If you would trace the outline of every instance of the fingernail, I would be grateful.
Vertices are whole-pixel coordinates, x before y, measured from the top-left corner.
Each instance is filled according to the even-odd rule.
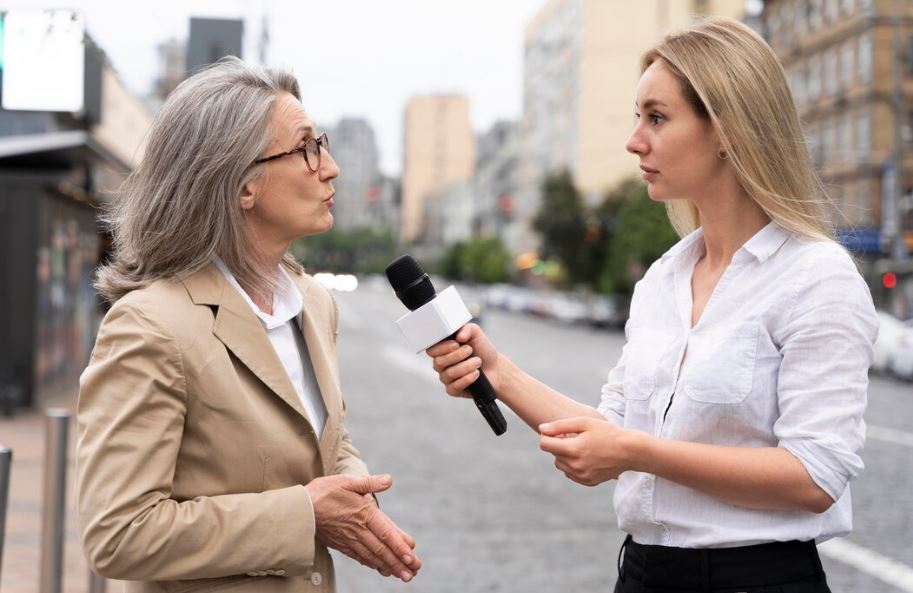
[[[411,580],[412,576],[408,571],[404,571],[401,573],[401,577],[403,581],[407,582]]]
[[[388,475],[384,475],[379,480],[381,485],[386,486],[390,484],[391,482],[391,477]]]
[[[539,428],[540,432],[549,430],[550,428],[550,424],[546,423],[542,423],[544,424],[540,424]]]

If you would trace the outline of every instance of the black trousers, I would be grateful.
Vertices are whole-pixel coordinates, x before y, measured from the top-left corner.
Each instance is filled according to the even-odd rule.
[[[803,542],[795,541],[770,543],[744,547],[717,549],[693,549],[637,544],[628,535],[619,553],[619,578],[614,589],[615,593],[770,593],[830,593],[814,541]]]

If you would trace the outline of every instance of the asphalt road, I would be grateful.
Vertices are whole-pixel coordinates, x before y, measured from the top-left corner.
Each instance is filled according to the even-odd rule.
[[[341,330],[338,343],[343,390],[348,405],[347,426],[372,471],[394,475],[393,489],[379,497],[383,510],[416,538],[424,566],[416,580],[408,584],[385,578],[337,554],[339,590],[346,593],[392,592],[453,593],[566,591],[571,592],[611,591],[616,577],[616,557],[622,538],[612,508],[612,482],[590,489],[569,481],[552,466],[552,458],[539,450],[537,435],[507,409],[508,433],[495,438],[470,401],[446,397],[425,355],[410,354],[393,321],[406,311],[382,283],[364,283],[353,293],[336,293],[341,307]],[[869,436],[863,456],[867,468],[863,477],[852,485],[856,529],[850,537],[824,544],[820,549],[833,593],[913,593],[913,425],[913,384],[872,376],[867,417]],[[485,329],[501,350],[534,376],[578,400],[595,406],[604,377],[620,355],[624,334],[490,310],[484,316]]]

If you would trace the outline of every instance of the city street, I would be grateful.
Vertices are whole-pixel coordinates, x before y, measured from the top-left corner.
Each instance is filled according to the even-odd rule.
[[[507,434],[495,438],[470,401],[447,398],[426,357],[410,354],[393,321],[406,311],[381,281],[363,283],[355,293],[337,293],[341,311],[339,351],[343,389],[348,405],[347,426],[372,471],[394,475],[393,489],[380,497],[382,508],[415,537],[425,567],[410,585],[384,578],[343,557],[337,562],[340,592],[361,593],[388,591],[453,592],[610,591],[616,577],[616,556],[622,540],[612,509],[612,482],[591,489],[570,482],[552,466],[552,458],[539,450],[537,436],[505,408],[509,426]],[[910,460],[913,448],[913,385],[873,376],[870,392],[865,476],[853,484],[855,531],[851,536],[820,547],[833,593],[896,593],[913,591],[913,479]],[[535,376],[577,400],[596,405],[603,379],[618,357],[624,340],[621,332],[564,326],[548,321],[488,309],[482,322],[499,349]]]

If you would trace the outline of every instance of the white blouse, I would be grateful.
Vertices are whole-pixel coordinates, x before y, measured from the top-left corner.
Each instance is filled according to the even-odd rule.
[[[837,502],[826,513],[757,510],[739,507],[656,476],[639,472],[625,472],[619,477],[613,502],[620,527],[638,543],[692,548],[741,546],[773,541],[824,539],[849,533],[853,525],[848,483],[864,470],[859,454],[864,444],[868,373],[879,322],[868,289],[847,252],[837,243],[807,240],[771,222],[738,250],[716,286],[696,326],[691,328],[693,270],[704,251],[703,232],[699,229],[682,240],[654,263],[636,286],[626,329],[627,342],[617,366],[610,371],[598,410],[611,422],[665,439],[744,447],[782,447],[798,458],[815,482]]]
[[[301,401],[318,441],[321,437],[328,415],[303,335],[302,320],[303,296],[280,263],[279,268],[279,284],[274,295],[271,315],[263,312],[243,289],[221,258],[213,256],[213,261],[233,288],[244,298],[262,324],[273,347]]]

